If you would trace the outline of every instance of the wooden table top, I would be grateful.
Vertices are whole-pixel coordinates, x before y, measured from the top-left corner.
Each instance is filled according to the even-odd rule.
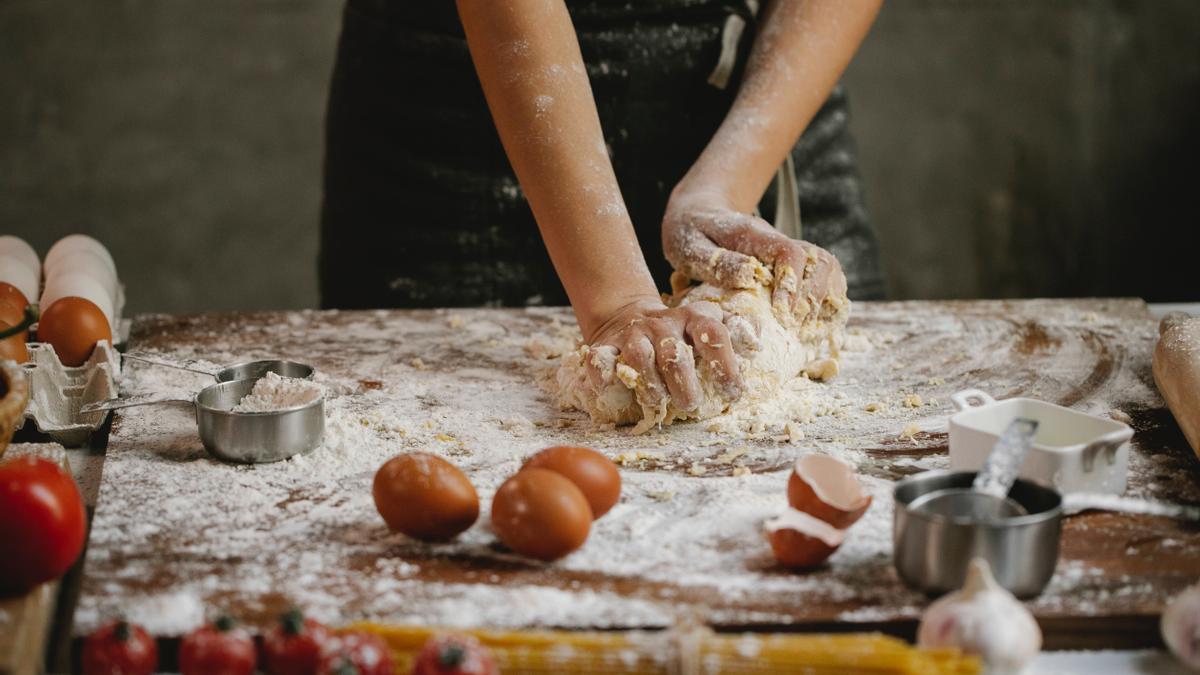
[[[1032,396],[1098,414],[1125,413],[1135,427],[1127,495],[1200,506],[1200,467],[1155,390],[1149,368],[1157,330],[1143,303],[1132,299],[856,303],[850,325],[867,349],[846,353],[840,378],[828,386],[810,383],[813,400],[837,402],[838,410],[814,418],[800,444],[780,437],[777,428],[715,434],[703,423],[677,425],[636,437],[594,426],[580,413],[559,410],[535,380],[553,364],[539,354],[539,341],[565,334],[574,323],[567,309],[236,313],[136,318],[129,349],[227,364],[252,358],[287,357],[315,364],[329,392],[330,429],[326,447],[299,461],[253,467],[224,465],[206,457],[186,408],[135,408],[117,413],[110,437],[75,624],[77,635],[122,612],[162,636],[178,635],[218,608],[260,625],[293,601],[334,624],[364,619],[395,623],[618,628],[654,627],[693,616],[721,628],[911,632],[927,600],[900,585],[890,563],[890,481],[945,464],[950,392],[980,387],[997,397]],[[503,473],[539,447],[567,443],[588,445],[625,461],[623,503],[598,523],[584,550],[554,565],[535,565],[506,553],[481,521],[457,543],[431,546],[388,534],[370,501],[373,470],[391,454],[424,448],[448,456],[476,480],[485,506]],[[1030,603],[1052,649],[1157,645],[1157,615],[1168,598],[1200,576],[1200,526],[1151,516],[1090,512],[1066,518],[1058,572],[1047,591]],[[801,574],[775,568],[755,523],[722,529],[684,508],[699,491],[724,499],[741,491],[752,506],[782,490],[795,455],[816,449],[841,454],[856,463],[877,500],[841,551],[819,570]],[[204,380],[127,363],[126,384],[132,391],[195,390]],[[676,545],[679,530],[718,532],[711,542],[683,542],[679,558],[659,554],[643,570],[635,559],[650,537]],[[923,404],[909,408],[898,402],[915,392]],[[749,468],[751,476],[732,476],[735,465]],[[723,572],[714,561],[741,560]]]

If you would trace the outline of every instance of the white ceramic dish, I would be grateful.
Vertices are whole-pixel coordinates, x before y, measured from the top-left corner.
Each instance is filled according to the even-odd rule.
[[[979,389],[967,389],[950,396],[959,411],[949,419],[949,451],[951,469],[958,471],[976,471],[981,467],[1005,427],[1016,417],[1031,418],[1039,422],[1038,431],[1022,465],[1020,476],[1055,487],[1062,494],[1085,492],[1120,495],[1125,491],[1130,439],[1134,432],[1128,425],[1107,418],[1090,415],[1032,398],[1015,398],[998,401]]]

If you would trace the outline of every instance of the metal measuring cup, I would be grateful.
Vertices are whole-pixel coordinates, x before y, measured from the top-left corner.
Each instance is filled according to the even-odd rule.
[[[895,567],[901,579],[909,586],[936,596],[962,587],[969,562],[976,557],[984,558],[990,565],[998,582],[1018,597],[1026,598],[1038,595],[1052,578],[1059,554],[1063,508],[1062,496],[1054,489],[1028,480],[1017,479],[1007,495],[1027,513],[1018,516],[981,519],[968,515],[933,512],[918,505],[922,496],[945,490],[971,490],[976,477],[976,472],[929,471],[899,480],[894,490],[893,542]]]
[[[316,370],[312,366],[294,361],[273,359],[245,362],[225,367],[215,371],[200,367],[191,361],[171,361],[134,352],[123,353],[123,358],[153,365],[196,373],[215,378],[217,382],[228,382],[236,380],[256,380],[271,372],[284,377],[311,380]]]
[[[268,463],[311,452],[322,443],[325,427],[324,395],[303,405],[276,411],[258,412],[232,412],[233,408],[250,392],[258,378],[221,382],[205,387],[192,398],[164,397],[157,395],[140,395],[97,402],[80,407],[83,414],[147,405],[185,403],[194,406],[199,436],[205,449],[218,460],[239,463]]]

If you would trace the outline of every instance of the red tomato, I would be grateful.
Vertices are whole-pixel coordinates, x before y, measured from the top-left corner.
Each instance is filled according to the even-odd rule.
[[[197,629],[183,638],[179,650],[179,664],[182,675],[253,675],[256,662],[256,649],[252,638],[246,631],[237,626],[233,619],[224,616],[211,623]]]
[[[265,660],[265,670],[271,675],[313,675],[316,671],[324,648],[330,637],[330,633],[326,626],[312,619],[306,619],[298,609],[294,609],[280,616],[280,621],[264,637],[263,643]]]
[[[490,652],[473,637],[461,635],[441,635],[432,637],[424,644],[415,661],[411,675],[498,675],[499,671]]]
[[[120,620],[106,625],[98,629],[87,638],[84,644],[82,656],[82,670],[84,675],[152,675],[157,669],[157,649],[155,641],[139,626]]]
[[[84,545],[86,529],[86,514],[81,496],[73,478],[54,462],[42,458],[22,457],[0,463],[0,541],[5,552],[0,556],[0,596],[24,594],[40,583],[61,577],[77,559]]]
[[[354,632],[338,635],[329,641],[317,671],[318,675],[392,675],[394,668],[389,648],[381,638],[373,634],[364,632]]]

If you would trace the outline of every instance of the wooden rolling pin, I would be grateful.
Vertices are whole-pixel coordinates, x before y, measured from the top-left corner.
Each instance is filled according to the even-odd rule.
[[[1176,311],[1163,318],[1159,328],[1160,339],[1154,353],[1152,365],[1153,375],[1158,388],[1192,448],[1200,458],[1200,319]]]

